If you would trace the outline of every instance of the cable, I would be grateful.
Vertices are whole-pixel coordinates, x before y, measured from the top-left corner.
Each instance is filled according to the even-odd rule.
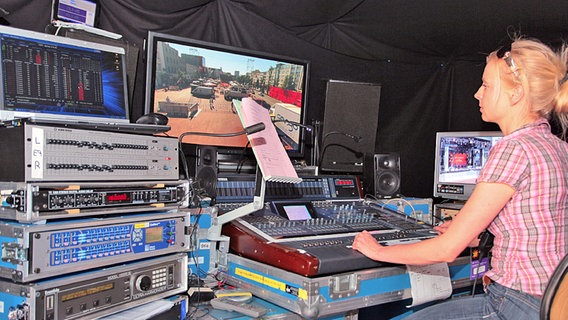
[[[230,137],[237,136],[245,134],[252,134],[258,132],[259,132],[265,129],[265,127],[264,123],[259,123],[246,127],[245,127],[243,131],[228,133],[220,133],[198,132],[185,132],[181,134],[177,139],[181,142],[185,136],[190,135],[197,135],[213,137]]]
[[[325,142],[328,137],[332,135],[337,135],[335,134],[343,135],[354,140],[357,144],[358,143],[362,140],[363,140],[363,137],[351,134],[338,131],[330,131],[323,137],[322,141],[322,145],[325,145]]]
[[[325,152],[328,147],[334,145],[342,147],[347,150],[351,151],[353,153],[359,158],[363,156],[363,153],[362,153],[351,148],[340,144],[338,143],[331,143],[326,145],[326,140],[329,136],[334,135],[342,135],[347,137],[351,139],[356,143],[358,143],[363,139],[362,137],[342,132],[336,131],[333,131],[329,132],[323,137],[322,142],[323,149],[319,154],[321,158],[320,158],[318,163],[318,167],[321,167],[324,157]]]
[[[250,141],[247,141],[247,143],[243,149],[240,155],[239,161],[237,162],[237,166],[235,172],[235,173],[240,174],[241,172],[242,167],[244,164],[246,160],[245,155],[247,149],[250,144]]]
[[[261,122],[244,128],[242,131],[229,133],[220,133],[198,132],[185,132],[179,135],[178,140],[178,152],[180,153],[182,165],[186,179],[191,183],[191,180],[187,160],[184,155],[182,150],[183,140],[184,137],[190,135],[197,135],[213,137],[230,137],[237,136],[245,134],[247,135],[259,132],[265,129],[265,124]],[[197,196],[197,193],[193,194]]]
[[[417,216],[416,211],[414,207],[411,202],[410,202],[405,199],[401,198],[392,198],[384,202],[381,208],[383,208],[390,203],[394,201],[398,201],[406,203],[411,209],[412,211],[412,215],[411,215],[415,220],[419,220]],[[407,215],[403,212],[405,211],[401,211],[397,210],[398,212]]]
[[[292,121],[285,119],[281,119],[277,120],[273,120],[272,123],[275,123],[282,122],[296,126],[301,127],[305,129],[309,132],[313,132],[314,131],[314,127],[310,125],[307,125]]]
[[[472,297],[475,296],[475,290],[477,283],[477,279],[479,278],[478,271],[480,265],[481,265],[482,261],[485,257],[489,255],[489,252],[493,245],[494,237],[488,230],[486,230],[480,234],[479,238],[480,240],[478,246],[479,253],[478,258],[478,265],[475,271],[475,277],[472,290]]]

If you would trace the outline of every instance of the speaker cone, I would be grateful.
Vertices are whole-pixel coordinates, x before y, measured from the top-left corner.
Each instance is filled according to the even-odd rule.
[[[208,196],[212,198],[216,197],[217,191],[217,175],[215,169],[212,167],[203,167],[197,174],[196,179],[198,182],[200,187],[205,191]]]
[[[400,180],[398,175],[395,171],[387,170],[379,173],[376,179],[377,183],[376,190],[379,195],[386,196],[394,196],[399,189],[400,185]]]

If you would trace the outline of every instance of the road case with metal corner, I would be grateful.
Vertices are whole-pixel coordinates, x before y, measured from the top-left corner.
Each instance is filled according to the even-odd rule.
[[[411,281],[406,267],[399,265],[387,266],[337,274],[310,278],[233,254],[228,254],[225,272],[228,284],[250,291],[254,295],[298,314],[304,318],[311,319],[322,318],[340,315],[348,315],[359,309],[375,305],[411,298]],[[467,255],[457,259],[448,265],[452,289],[463,288],[474,284],[470,277],[470,259]]]

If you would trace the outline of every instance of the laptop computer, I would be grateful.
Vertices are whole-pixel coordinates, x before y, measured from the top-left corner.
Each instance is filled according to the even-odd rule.
[[[100,8],[97,0],[52,0],[52,7],[51,20],[53,21],[57,20],[67,22],[81,24],[91,27],[97,27]]]
[[[107,130],[150,134],[164,132],[171,128],[167,125],[160,125],[131,123],[128,99],[128,91],[125,50],[121,47],[63,37],[4,26],[0,26],[0,80],[3,84],[0,88],[0,121],[27,121],[40,124],[53,124],[79,128]]]
[[[69,28],[79,30],[83,30],[87,32],[115,39],[120,39],[122,35],[114,33],[101,29],[97,28],[100,7],[97,0],[52,0],[52,9],[51,20],[53,25],[58,28]]]

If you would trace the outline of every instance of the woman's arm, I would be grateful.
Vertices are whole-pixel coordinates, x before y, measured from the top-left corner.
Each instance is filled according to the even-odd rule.
[[[369,232],[363,231],[355,237],[352,248],[374,260],[395,263],[416,265],[455,261],[458,256],[493,220],[513,195],[515,191],[511,186],[498,183],[479,183],[464,206],[454,218],[446,230],[437,237],[416,243],[387,246],[381,246]]]

